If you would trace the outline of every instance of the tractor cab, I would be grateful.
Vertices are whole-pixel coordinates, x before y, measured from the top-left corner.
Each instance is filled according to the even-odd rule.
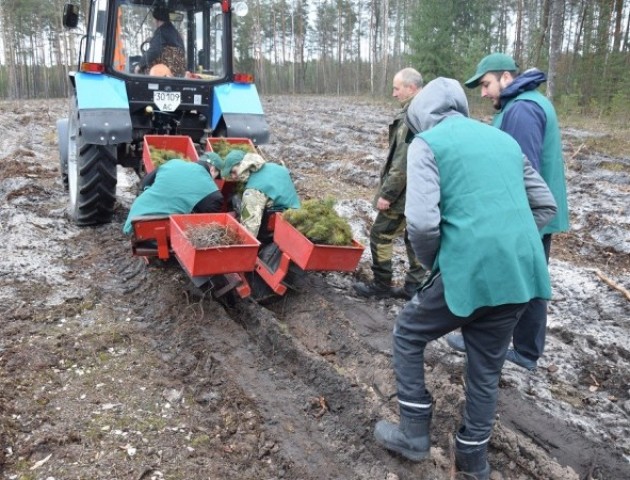
[[[257,145],[268,142],[269,132],[252,74],[235,73],[233,69],[233,21],[247,13],[246,3],[229,0],[90,0],[88,12],[81,12],[76,4],[66,4],[63,14],[64,27],[82,30],[82,35],[77,43],[78,59],[76,69],[69,74],[70,94],[69,117],[57,121],[62,179],[70,194],[70,214],[79,226],[110,222],[115,200],[116,165],[132,168],[142,176],[143,140],[146,135],[187,135],[199,151],[203,150],[207,138],[221,136],[247,138]]]

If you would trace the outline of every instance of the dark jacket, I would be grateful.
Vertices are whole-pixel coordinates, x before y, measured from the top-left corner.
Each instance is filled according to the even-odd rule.
[[[557,213],[553,220],[542,230],[541,234],[546,234],[569,231],[569,219],[561,135],[557,115],[551,102],[536,88],[546,80],[544,73],[536,69],[530,69],[521,74],[501,92],[501,109],[494,117],[493,124],[514,138],[532,164],[535,170],[541,174],[554,196],[557,206]]]
[[[525,101],[505,112],[500,125],[497,125],[500,129],[509,134],[516,140],[536,171],[540,172],[540,166],[544,134],[546,125],[546,117],[542,108],[534,102]],[[502,110],[509,101],[526,91],[534,90],[547,80],[544,73],[537,69],[531,69],[524,72],[502,91],[500,99]]]

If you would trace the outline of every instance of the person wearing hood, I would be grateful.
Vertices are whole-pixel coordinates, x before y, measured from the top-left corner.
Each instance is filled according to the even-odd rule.
[[[225,156],[225,163],[221,173],[225,179],[230,178],[234,181],[242,182],[244,186],[240,208],[240,223],[257,238],[261,229],[262,220],[266,210],[282,211],[290,208],[295,209],[300,208],[300,201],[288,169],[281,165],[274,163],[267,163],[260,155],[253,153],[247,153],[237,150],[233,150]]]
[[[214,180],[219,174],[218,168],[209,161],[201,160],[197,162],[193,162],[180,159],[171,159],[144,177],[141,183],[141,193],[132,204],[123,228],[125,235],[133,232],[132,220],[137,217],[149,215],[161,215],[197,213],[217,213],[223,211],[224,199]]]
[[[393,95],[400,103],[401,109],[389,126],[389,152],[380,174],[380,183],[373,202],[373,207],[378,211],[370,232],[370,243],[373,278],[372,282],[357,282],[352,286],[359,296],[382,298],[392,296],[410,299],[420,285],[425,273],[416,258],[406,233],[404,212],[407,181],[406,173],[407,165],[407,147],[406,138],[408,130],[404,123],[404,118],[409,104],[415,95],[421,90],[423,83],[422,75],[413,68],[404,68],[393,77]],[[403,287],[392,288],[393,271],[392,267],[393,243],[403,232],[409,266]]]
[[[180,34],[170,19],[170,12],[168,8],[162,6],[158,6],[152,9],[152,15],[156,24],[156,28],[153,35],[149,41],[148,49],[144,53],[140,62],[135,68],[135,73],[148,73],[154,75],[184,77],[186,70],[184,42]],[[160,69],[159,65],[165,65],[169,70]],[[158,74],[158,71],[164,72]]]
[[[393,365],[396,378],[400,420],[399,424],[381,420],[376,424],[374,433],[377,443],[416,462],[430,456],[430,427],[433,409],[432,398],[424,380],[424,352],[427,344],[461,327],[467,351],[466,374],[466,401],[461,425],[455,436],[455,461],[457,470],[479,480],[488,480],[490,472],[487,456],[487,447],[494,423],[500,375],[514,326],[532,298],[551,298],[550,280],[539,230],[549,222],[556,212],[554,199],[544,181],[534,170],[513,138],[500,130],[468,117],[468,105],[463,89],[455,79],[437,78],[426,85],[411,102],[405,120],[414,137],[409,147],[407,161],[407,189],[405,213],[409,238],[420,264],[432,274],[396,318],[393,334]]]
[[[518,66],[512,57],[502,53],[494,53],[483,58],[478,65],[476,72],[465,84],[470,89],[481,85],[481,96],[490,100],[497,111],[491,124],[510,135],[516,140],[536,171],[540,173],[550,189],[557,204],[557,212],[554,218],[541,232],[546,258],[548,263],[553,233],[568,232],[569,226],[568,208],[560,129],[555,109],[549,100],[536,89],[546,80],[546,75],[535,67],[519,74]],[[508,350],[507,360],[529,370],[534,370],[544,350],[547,320],[547,302],[540,297],[532,300],[515,328],[512,340],[513,348]],[[462,335],[454,334],[447,339],[449,345],[459,351],[465,351]]]

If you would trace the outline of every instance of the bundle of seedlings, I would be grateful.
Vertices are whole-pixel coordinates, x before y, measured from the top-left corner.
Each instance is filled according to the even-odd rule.
[[[284,219],[293,226],[311,241],[316,244],[332,245],[337,246],[347,246],[352,245],[352,233],[351,228],[347,221],[338,214],[334,208],[335,200],[329,197],[323,200],[314,199],[308,200],[303,202],[301,208],[287,210],[282,214]]]
[[[188,157],[182,153],[175,150],[169,149],[162,149],[149,146],[149,152],[151,160],[155,168],[159,167],[161,165],[172,159],[180,159],[190,161]]]
[[[238,150],[247,153],[255,153],[250,144],[246,143],[230,143],[224,139],[220,139],[212,144],[212,148],[214,152],[218,154],[221,158],[225,158],[228,153],[234,150]]]
[[[204,224],[190,225],[186,230],[186,237],[196,249],[202,249],[221,246],[239,245],[243,243],[240,238],[237,231],[232,228],[228,225],[224,225],[219,223]]]

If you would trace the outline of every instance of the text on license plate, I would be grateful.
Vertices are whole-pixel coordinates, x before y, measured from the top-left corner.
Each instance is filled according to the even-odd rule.
[[[181,102],[181,92],[163,91],[153,91],[153,98],[154,102],[158,108],[162,111],[171,112],[177,109]]]

